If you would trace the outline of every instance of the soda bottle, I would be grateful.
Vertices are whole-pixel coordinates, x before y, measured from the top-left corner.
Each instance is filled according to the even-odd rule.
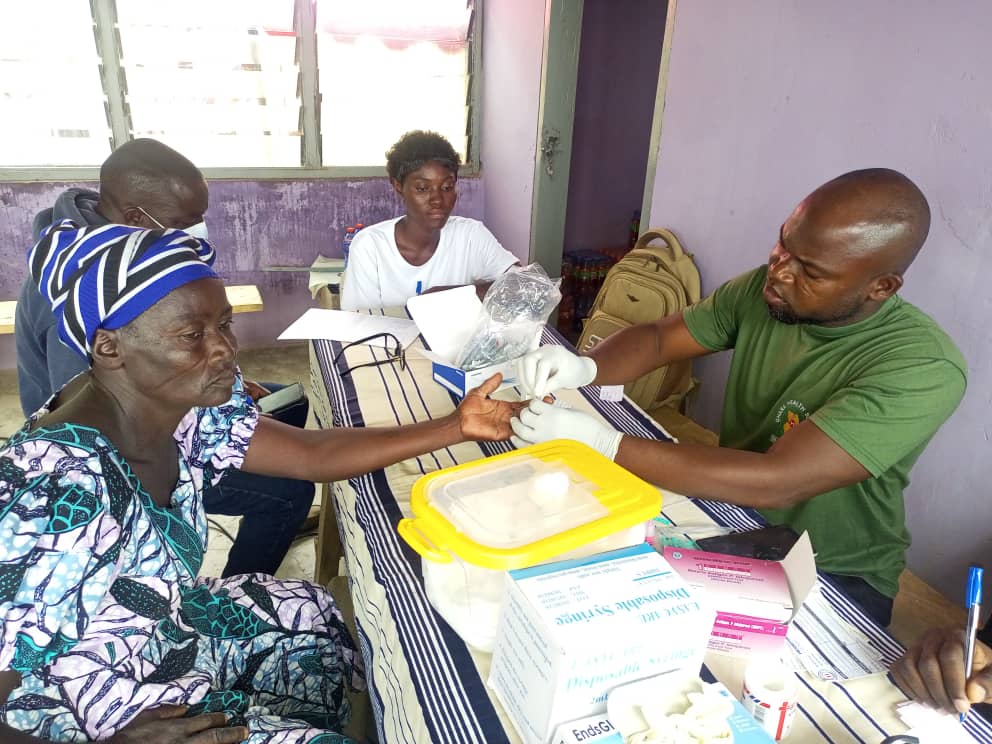
[[[353,240],[356,229],[353,227],[347,227],[345,233],[342,245],[342,249],[345,265],[346,267],[350,250],[350,246]]]
[[[636,244],[639,235],[641,214],[640,210],[635,210],[632,216],[630,226],[630,232],[628,244],[630,248],[633,248]]]
[[[594,294],[594,268],[592,258],[587,255],[583,257],[582,269],[580,274],[579,303],[581,310],[581,319],[588,317]]]
[[[590,275],[589,306],[589,310],[587,314],[591,314],[591,307],[595,300],[599,287],[599,282],[601,261],[598,255],[594,255],[591,260]]]
[[[571,254],[565,253],[562,258],[561,273],[561,291],[563,298],[571,293],[573,288],[573,260]]]
[[[586,290],[587,274],[584,257],[577,253],[575,261],[573,288],[574,305],[573,316],[573,329],[579,333],[581,330],[581,322],[584,316],[584,307]]]
[[[567,333],[571,331],[573,326],[574,306],[574,295],[569,294],[563,296],[559,305],[557,326],[560,332]]]

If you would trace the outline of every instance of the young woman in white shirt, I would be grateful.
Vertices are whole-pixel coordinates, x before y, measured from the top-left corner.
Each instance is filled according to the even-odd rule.
[[[352,241],[341,299],[341,309],[350,310],[403,306],[409,297],[429,291],[474,284],[482,297],[494,279],[518,263],[516,257],[504,248],[480,221],[451,215],[457,199],[456,188],[460,157],[448,141],[439,134],[419,130],[406,133],[387,153],[387,170],[393,187],[406,206],[403,216],[378,223],[361,230]]]

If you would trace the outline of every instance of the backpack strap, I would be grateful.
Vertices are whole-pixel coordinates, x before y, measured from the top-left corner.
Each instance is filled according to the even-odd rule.
[[[641,235],[636,242],[634,249],[640,249],[647,248],[653,240],[660,240],[664,242],[672,254],[672,262],[677,261],[686,253],[678,239],[671,231],[666,228],[657,227],[649,229]]]
[[[670,229],[658,227],[649,229],[639,237],[633,250],[643,249],[651,251],[656,258],[664,263],[669,272],[679,280],[685,289],[687,300],[689,305],[696,303],[701,299],[701,282],[698,270],[693,260],[692,254],[685,251],[676,235]],[[664,247],[649,244],[658,239],[664,243]],[[665,249],[671,254],[671,259],[666,253]]]

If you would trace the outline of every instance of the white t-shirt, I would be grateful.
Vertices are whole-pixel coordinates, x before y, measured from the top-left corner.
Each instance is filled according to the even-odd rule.
[[[503,247],[481,221],[451,215],[441,231],[439,243],[432,257],[422,266],[412,266],[400,255],[395,238],[395,226],[401,218],[390,219],[362,229],[355,237],[351,245],[341,298],[341,309],[350,310],[403,306],[409,298],[433,287],[458,286],[493,280],[517,262],[517,258]]]

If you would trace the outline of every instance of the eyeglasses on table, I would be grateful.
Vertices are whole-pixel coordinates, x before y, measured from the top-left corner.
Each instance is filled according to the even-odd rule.
[[[370,342],[379,339],[392,343],[383,347],[387,358],[379,359],[348,367],[341,373],[342,377],[348,376],[355,370],[365,367],[373,367],[388,364],[398,363],[401,371],[406,369],[405,349],[400,341],[394,334],[387,332],[380,332],[348,343],[342,346],[333,359],[333,363],[336,367],[339,360],[347,349],[356,346],[369,345],[373,348],[380,348],[375,346],[371,346]]]

